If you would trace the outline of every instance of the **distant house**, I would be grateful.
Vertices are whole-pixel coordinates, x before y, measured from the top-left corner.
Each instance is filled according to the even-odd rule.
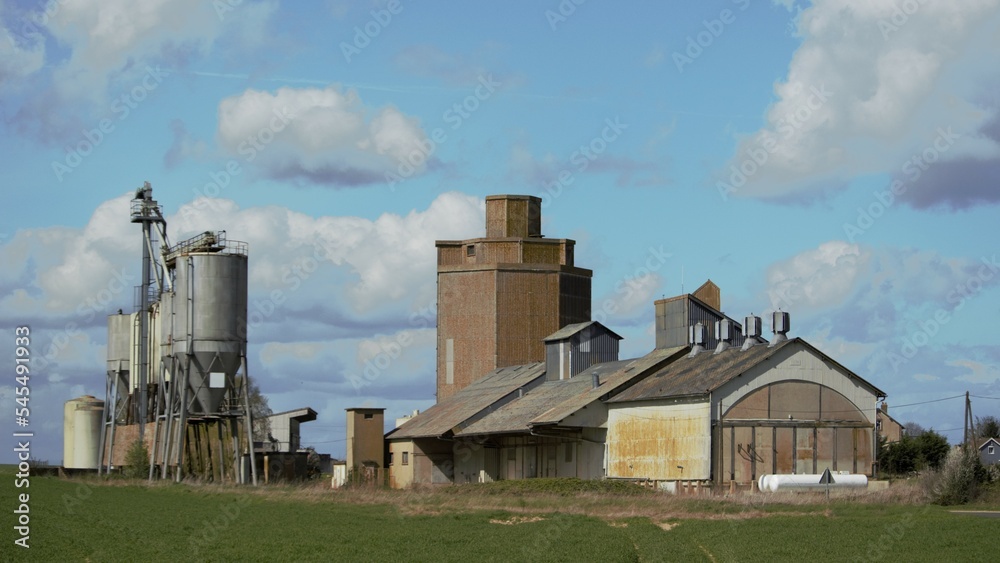
[[[1000,463],[1000,442],[995,438],[988,438],[979,448],[981,460],[984,465],[988,465]]]
[[[882,402],[881,407],[876,414],[876,427],[878,432],[878,436],[886,438],[887,443],[899,442],[902,438],[905,432],[902,424],[888,414],[888,406],[886,402]]]

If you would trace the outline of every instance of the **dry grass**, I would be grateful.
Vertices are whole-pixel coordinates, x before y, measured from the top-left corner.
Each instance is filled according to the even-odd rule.
[[[740,520],[769,517],[775,515],[831,516],[830,503],[845,503],[869,505],[919,505],[927,502],[923,488],[915,481],[899,481],[884,490],[870,492],[840,491],[828,501],[824,493],[755,493],[745,492],[722,496],[681,496],[654,493],[638,495],[586,492],[568,495],[543,493],[517,494],[488,494],[468,485],[459,492],[441,488],[418,488],[403,490],[358,487],[333,490],[326,480],[292,485],[271,485],[255,488],[226,484],[222,485],[189,481],[181,485],[162,481],[100,480],[94,477],[81,477],[72,479],[104,486],[189,487],[205,494],[233,493],[277,501],[304,503],[342,503],[356,505],[391,505],[402,515],[432,515],[490,511],[502,511],[515,514],[514,518],[540,517],[556,513],[597,517],[614,524],[630,518],[648,518],[654,522],[668,522],[679,519]],[[657,524],[662,527],[676,524]]]

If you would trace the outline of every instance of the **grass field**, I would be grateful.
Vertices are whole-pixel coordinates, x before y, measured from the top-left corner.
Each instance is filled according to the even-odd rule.
[[[14,546],[13,513],[16,506],[13,471],[9,466],[0,468],[4,481],[5,539],[1,559],[20,561],[261,561],[265,560],[434,561],[932,561],[993,561],[989,538],[995,538],[1000,520],[953,514],[947,508],[917,504],[905,494],[827,501],[821,498],[742,496],[736,499],[678,498],[614,484],[610,491],[593,484],[539,480],[520,486],[511,482],[482,486],[461,486],[435,491],[333,491],[316,487],[272,487],[259,489],[167,484],[150,485],[88,479],[65,480],[52,477],[33,477],[30,482],[30,550]],[[972,508],[999,508],[989,504]]]

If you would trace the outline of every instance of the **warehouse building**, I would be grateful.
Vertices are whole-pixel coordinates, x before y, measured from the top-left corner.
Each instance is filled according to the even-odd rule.
[[[438,242],[439,274],[437,403],[388,434],[390,484],[400,487],[543,477],[615,478],[650,481],[665,489],[687,484],[748,485],[764,473],[821,473],[825,469],[873,475],[877,443],[877,401],[886,394],[800,338],[788,338],[789,313],[774,313],[774,339],[761,337],[761,319],[750,314],[742,325],[721,312],[721,290],[709,280],[693,293],[655,301],[655,349],[640,358],[621,360],[618,356],[619,335],[589,318],[590,272],[573,266],[571,241],[557,239],[542,250],[531,246],[540,239],[540,200],[526,196],[487,197],[487,238]]]

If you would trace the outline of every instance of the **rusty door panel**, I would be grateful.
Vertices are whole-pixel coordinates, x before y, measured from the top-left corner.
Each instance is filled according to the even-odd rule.
[[[831,428],[817,428],[817,461],[816,472],[821,473],[827,469],[833,470],[834,466],[833,462],[834,458],[834,439],[835,429]]]
[[[750,427],[737,427],[735,430],[735,458],[733,464],[735,468],[734,476],[734,480],[740,483],[746,483],[754,479],[754,471],[755,455],[753,451],[754,428]]]
[[[814,443],[813,428],[800,427],[796,429],[796,453],[795,457],[796,461],[796,474],[809,474],[814,473]]]
[[[773,427],[757,427],[755,430],[755,448],[754,452],[756,455],[756,475],[771,474],[775,473],[775,464],[773,437],[774,431]]]
[[[857,457],[855,472],[871,476],[872,471],[872,455],[871,430],[863,428],[854,428]]]
[[[661,479],[707,479],[710,461],[709,449],[711,437],[707,431],[708,404],[706,403],[651,409],[623,409],[613,415],[612,426],[608,442],[608,476],[623,477]]]
[[[854,433],[852,428],[836,428],[836,469],[839,471],[854,471],[854,466],[855,452]]]
[[[769,409],[768,407],[770,386],[759,389],[742,398],[724,414],[724,419],[757,419],[768,418]]]
[[[792,474],[794,469],[793,464],[793,449],[794,449],[792,428],[776,428],[776,437],[774,446],[776,471],[777,474]]]

